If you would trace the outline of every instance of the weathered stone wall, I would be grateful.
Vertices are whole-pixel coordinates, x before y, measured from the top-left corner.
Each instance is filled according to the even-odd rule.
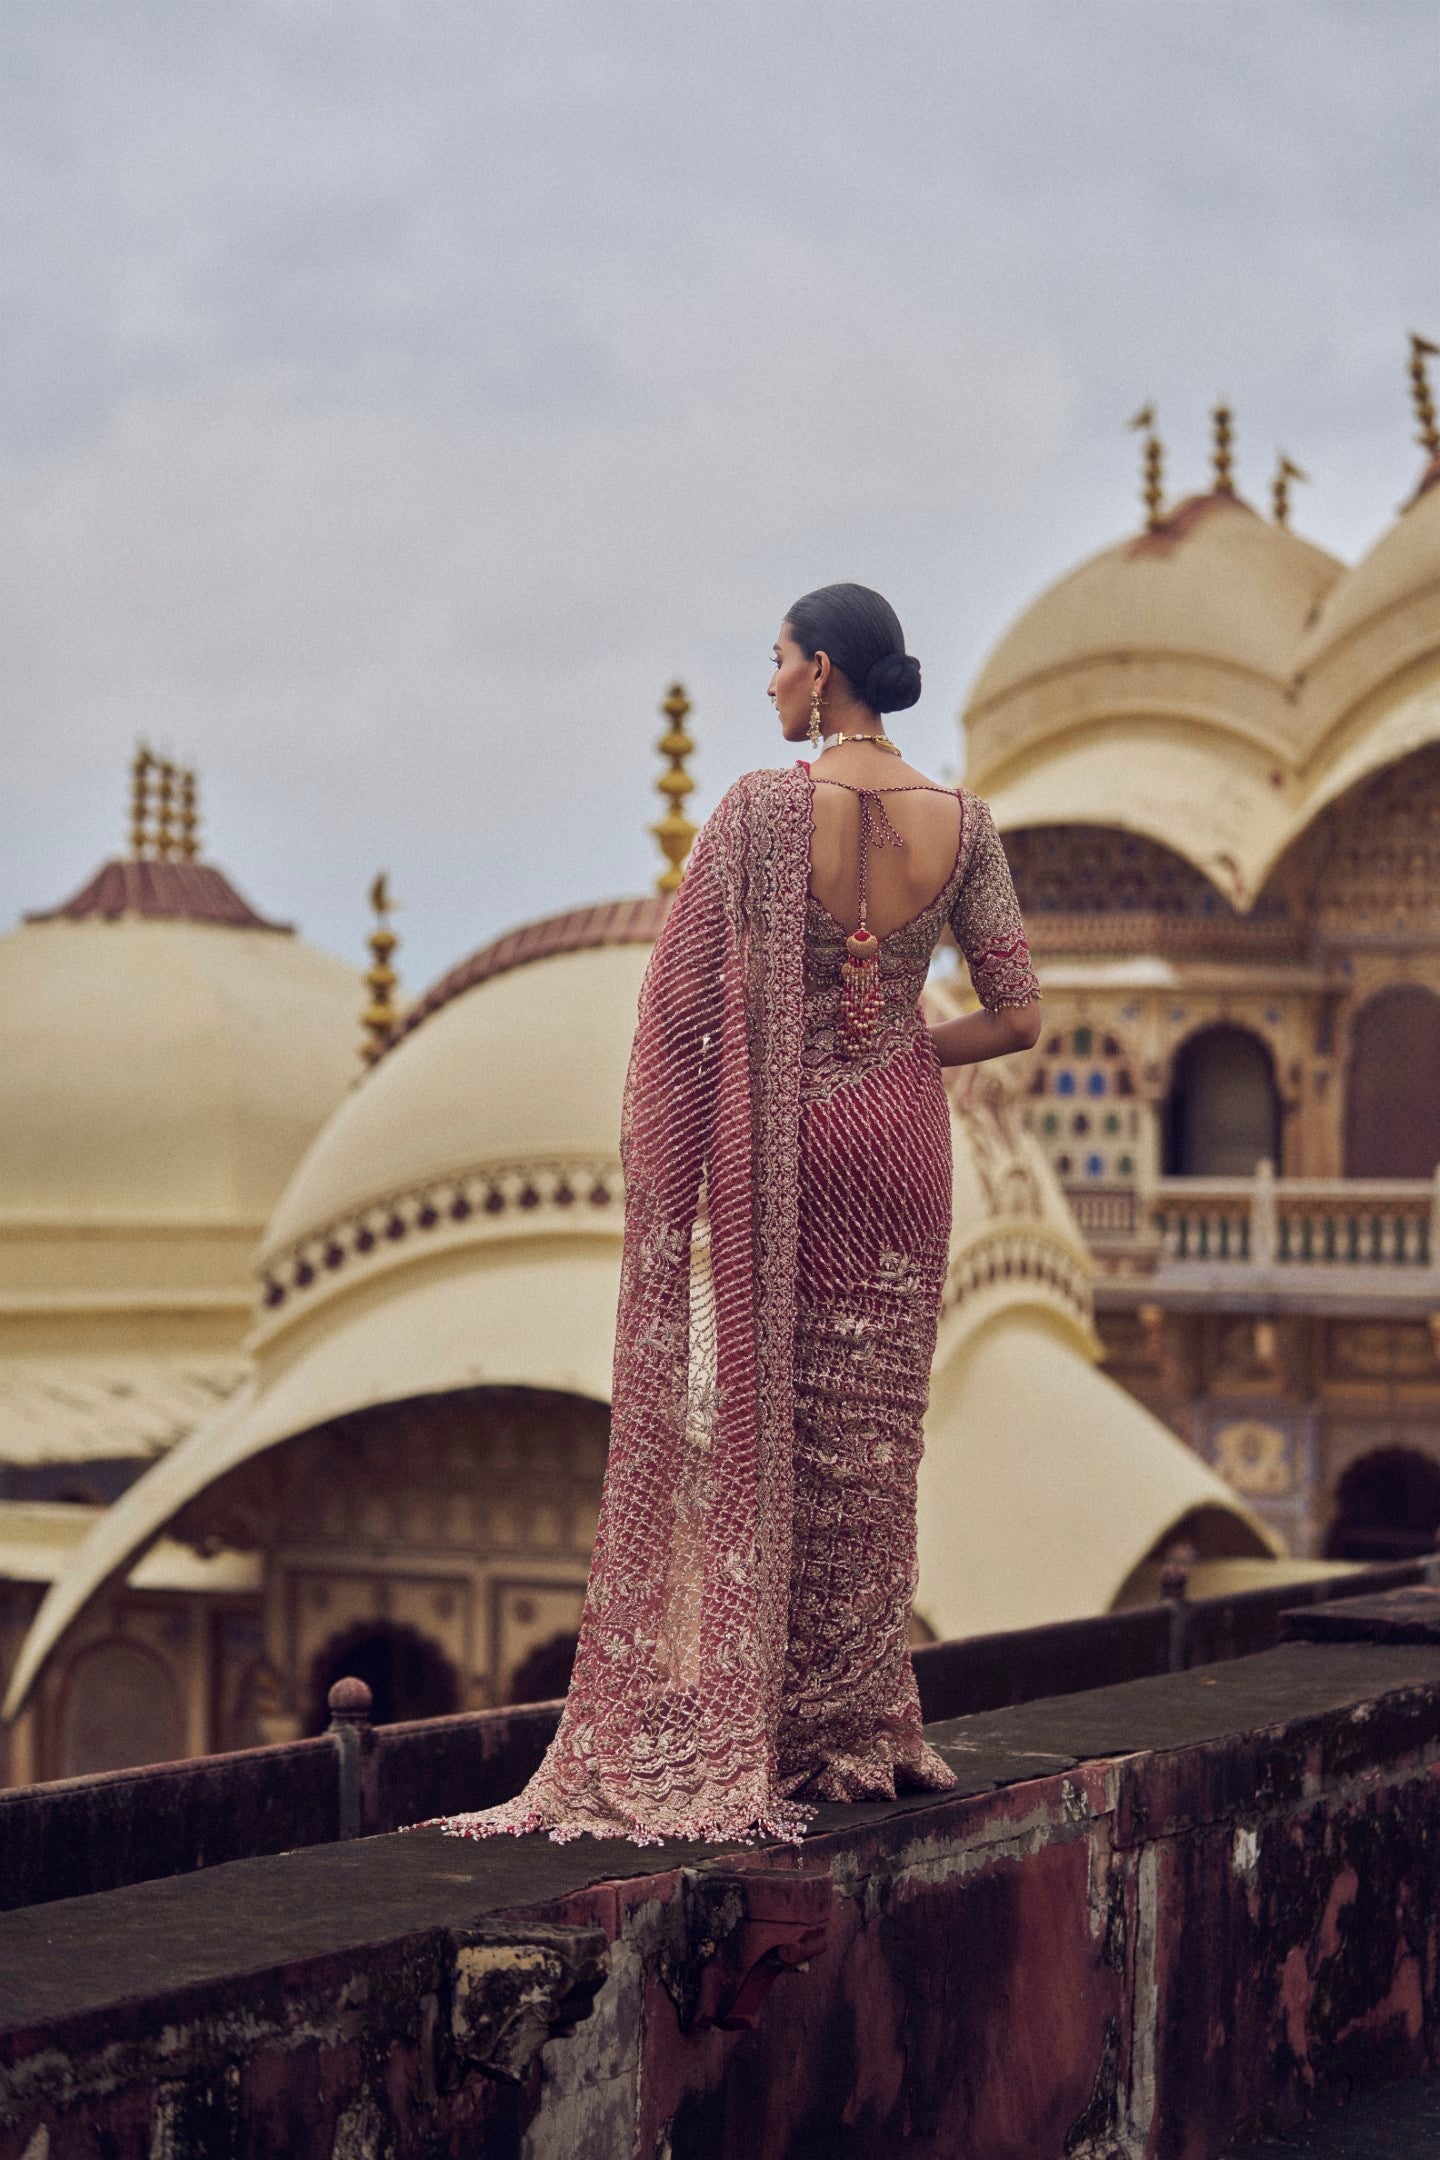
[[[875,2160],[1207,2160],[1240,2127],[1290,2124],[1324,2094],[1440,2064],[1440,1653],[1439,1592],[1418,1590],[1371,1621],[1372,1640],[1291,1641],[1261,1655],[952,1720],[928,1729],[958,1774],[954,1795],[824,1811],[801,1850],[452,1841],[430,1832],[319,1847],[0,1916],[0,2160],[316,2154],[327,2160],[407,2160],[454,2154],[540,2160]],[[1365,1612],[1319,1616],[1361,1636]]]
[[[555,1727],[559,1708],[552,1703],[461,1714],[0,1791],[0,1910],[102,1891],[233,1860],[323,1843],[341,1836],[391,1831],[425,1816],[486,1805],[513,1796],[533,1772]],[[1283,1610],[1313,1601],[1343,1600],[1425,1579],[1426,1563],[1411,1563],[1313,1582],[1178,1603],[923,1646],[913,1653],[925,1719],[948,1718],[1248,1654],[1275,1644]]]

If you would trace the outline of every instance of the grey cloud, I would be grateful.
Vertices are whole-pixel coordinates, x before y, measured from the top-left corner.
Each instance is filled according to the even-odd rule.
[[[209,771],[215,850],[259,897],[328,942],[358,944],[364,875],[384,859],[405,891],[408,965],[424,975],[509,919],[648,879],[654,702],[673,671],[693,678],[705,802],[738,767],[776,757],[763,658],[784,602],[825,576],[861,575],[893,592],[928,680],[906,740],[933,762],[958,757],[952,715],[987,644],[1042,583],[1134,522],[1132,409],[1157,397],[1176,490],[1204,481],[1208,404],[1222,390],[1236,402],[1243,483],[1256,501],[1282,445],[1316,476],[1298,511],[1303,528],[1351,555],[1381,528],[1414,477],[1403,332],[1440,318],[1431,264],[1435,164],[1428,8],[1236,0],[1165,9],[1137,0],[1026,0],[1004,7],[533,2],[240,0],[232,7],[49,0],[8,11],[8,780],[24,808],[0,882],[6,914],[47,899],[120,835],[121,765],[137,729],[168,735]]]

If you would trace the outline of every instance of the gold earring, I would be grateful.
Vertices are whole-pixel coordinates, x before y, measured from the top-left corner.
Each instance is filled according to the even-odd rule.
[[[822,739],[821,707],[819,686],[817,684],[812,691],[811,706],[808,727],[808,736],[812,747],[818,748]]]

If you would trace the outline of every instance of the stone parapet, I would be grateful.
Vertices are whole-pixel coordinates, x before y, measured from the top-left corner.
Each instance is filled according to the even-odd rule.
[[[957,1773],[954,1793],[821,1810],[803,1849],[451,1840],[433,1830],[253,1859],[0,1916],[0,2156],[274,2154],[551,2160],[663,2153],[682,2160],[782,2160],[799,2153],[1011,2160],[1014,2155],[1200,2160],[1240,2131],[1283,2130],[1338,2090],[1433,2069],[1440,2055],[1440,1647],[1368,1641],[1286,1643],[1259,1655],[931,1724],[928,1735]]]

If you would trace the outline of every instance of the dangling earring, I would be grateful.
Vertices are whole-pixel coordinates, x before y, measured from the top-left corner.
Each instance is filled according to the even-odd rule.
[[[809,744],[818,749],[822,740],[822,731],[820,690],[818,684],[813,688],[808,728]]]

